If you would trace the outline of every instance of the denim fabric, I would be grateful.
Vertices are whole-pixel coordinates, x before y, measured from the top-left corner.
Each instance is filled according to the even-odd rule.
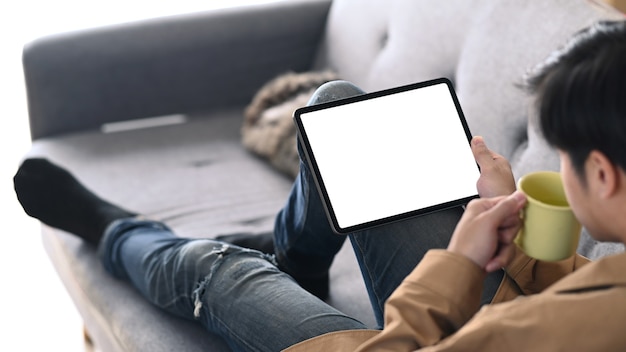
[[[403,280],[415,267],[430,248],[446,248],[455,227],[463,212],[463,208],[457,207],[374,228],[349,235],[361,270],[379,328],[383,327],[384,304],[387,299]],[[281,267],[294,274],[301,276],[319,276],[328,271],[334,257],[341,247],[346,237],[334,233],[327,219],[308,164],[304,161],[302,147],[298,141],[298,151],[301,157],[300,171],[295,181],[286,205],[278,214],[275,226],[275,251]],[[317,104],[358,95],[365,93],[347,81],[334,81],[322,85],[309,100],[309,105]],[[482,300],[483,304],[489,303],[494,295],[503,277],[503,272],[499,271],[489,274],[485,282]]]
[[[274,231],[276,257],[282,268],[291,273],[306,277],[318,277],[326,274],[337,252],[341,249],[346,237],[335,234],[332,230],[328,221],[308,165],[303,157],[304,153],[298,140],[297,146],[300,157],[300,170],[293,185],[285,206],[279,213],[276,219]],[[357,87],[346,81],[332,81],[319,87],[309,101],[308,106],[362,94],[365,93]]]
[[[277,268],[274,258],[259,252],[207,239],[188,239],[177,237],[163,223],[133,219],[119,219],[109,226],[100,245],[99,251],[106,270],[117,277],[129,280],[153,304],[173,314],[189,319],[196,319],[211,332],[221,335],[234,350],[259,351],[276,351],[312,337],[333,331],[366,328],[362,323],[341,313],[299,287],[291,277]],[[463,210],[458,207],[349,235],[365,281],[378,324],[382,327],[384,302],[430,248],[445,248]],[[277,216],[275,227],[276,259],[287,272],[303,277],[321,277],[327,272],[346,237],[335,234],[330,227],[307,165],[301,161],[301,168],[286,204]],[[329,82],[319,88],[308,104],[314,104],[363,93],[360,89],[344,81]],[[502,273],[498,272],[487,276],[482,303],[489,303],[502,279]]]
[[[429,249],[438,248],[446,248],[457,222],[462,214],[463,209],[459,207],[449,209],[364,231],[350,235],[355,254],[359,264],[379,328],[383,327],[384,305],[386,300],[421,260]],[[480,304],[487,304],[491,302],[504,276],[504,272],[500,270],[488,274],[483,284],[483,291]]]
[[[105,269],[116,277],[129,280],[141,292],[144,297],[159,308],[183,318],[196,320],[209,331],[221,335],[234,351],[278,351],[309,338],[333,331],[366,328],[362,323],[343,314],[304,290],[288,275],[277,269],[272,257],[257,251],[243,248],[208,239],[186,239],[175,236],[169,228],[158,222],[130,219],[119,220],[109,225],[99,249]]]

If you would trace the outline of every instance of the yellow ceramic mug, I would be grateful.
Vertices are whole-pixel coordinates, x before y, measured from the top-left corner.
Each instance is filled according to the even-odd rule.
[[[523,212],[523,226],[515,241],[520,248],[529,256],[543,261],[557,261],[565,259],[573,255],[576,251],[581,230],[581,226],[575,217],[567,201],[559,172],[541,171],[523,176],[518,182],[518,187],[527,197],[527,203]]]

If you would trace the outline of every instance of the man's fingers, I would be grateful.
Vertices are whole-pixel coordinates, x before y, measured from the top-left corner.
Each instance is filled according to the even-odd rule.
[[[470,202],[466,208],[466,212],[477,214],[487,211],[496,212],[493,217],[498,220],[500,224],[504,224],[506,227],[507,221],[512,221],[506,218],[518,212],[522,208],[526,201],[526,196],[520,192],[515,192],[508,196],[503,196],[488,198],[475,199]]]
[[[489,211],[494,213],[494,218],[499,219],[501,225],[508,218],[512,215],[518,213],[526,203],[526,196],[521,192],[517,191],[510,195],[506,197],[493,206]]]
[[[514,253],[512,245],[506,245],[501,248],[491,260],[485,265],[485,272],[492,272],[508,265],[512,259]]]
[[[493,198],[484,198],[473,200],[469,203],[463,216],[457,226],[448,246],[448,250],[465,256],[485,270],[492,271],[510,261],[509,252],[514,234],[520,226],[520,222],[515,220],[515,216],[519,216],[519,212],[526,203],[526,196],[518,191],[510,195]]]
[[[510,228],[515,229],[520,227],[522,222],[521,217],[520,219],[519,213],[515,212],[517,213],[512,214],[501,223],[500,228],[504,231]]]
[[[492,208],[505,198],[503,195],[499,197],[487,198],[482,198],[474,199],[468,203],[466,208],[466,212],[473,214],[479,214],[484,212]]]

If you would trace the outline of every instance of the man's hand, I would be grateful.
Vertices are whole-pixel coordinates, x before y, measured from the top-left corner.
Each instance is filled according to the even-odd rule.
[[[526,203],[526,196],[520,192],[516,192],[511,195],[503,197],[475,199],[468,204],[465,212],[458,224],[454,232],[448,247],[449,251],[462,255],[470,259],[487,272],[494,271],[509,264],[513,254],[513,241],[521,226],[520,211]]]
[[[509,162],[502,156],[488,149],[482,137],[477,136],[472,139],[471,143],[471,147],[476,161],[480,167],[481,173],[479,180],[477,182],[477,189],[480,197],[485,198],[510,195],[516,190],[515,180]]]

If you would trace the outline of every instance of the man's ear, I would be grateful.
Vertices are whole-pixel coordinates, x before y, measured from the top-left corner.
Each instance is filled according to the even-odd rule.
[[[597,150],[593,150],[589,155],[586,163],[587,169],[587,180],[590,184],[591,189],[595,190],[600,197],[604,199],[610,198],[612,196],[623,186],[620,181],[620,170],[611,160],[607,158],[605,154]]]

